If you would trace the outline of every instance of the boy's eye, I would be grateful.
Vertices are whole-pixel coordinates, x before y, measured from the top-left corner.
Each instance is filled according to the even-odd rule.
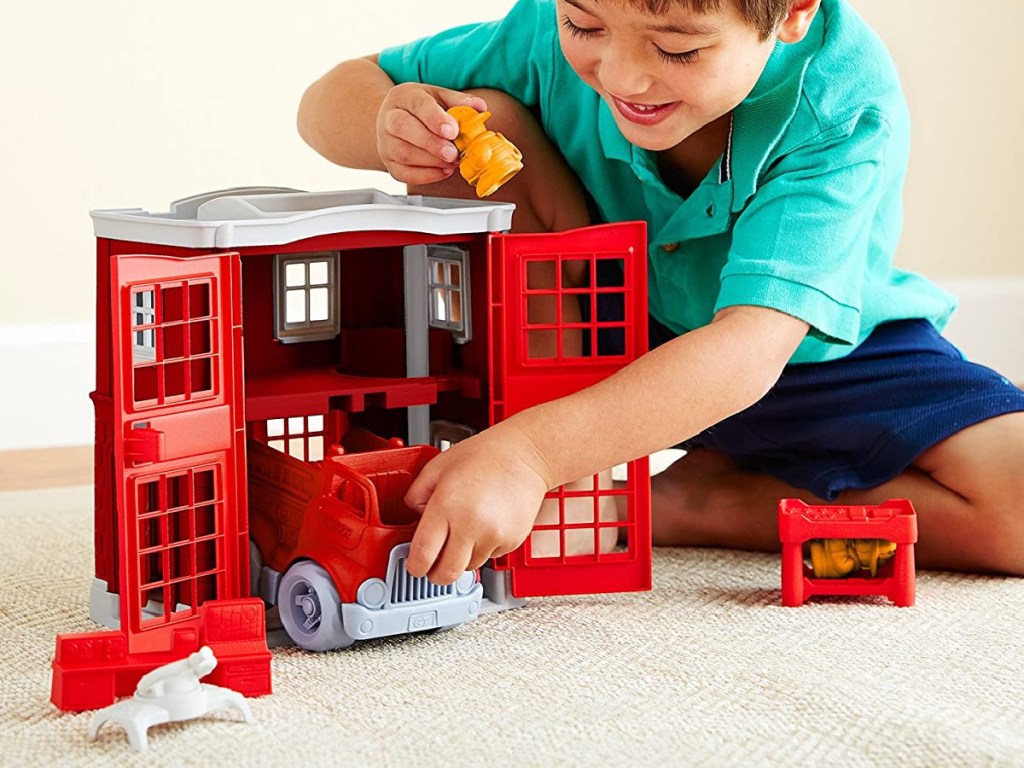
[[[691,63],[699,58],[699,49],[676,53],[667,52],[655,45],[656,54],[663,60],[672,63]]]
[[[563,16],[562,21],[562,25],[574,38],[587,38],[597,34],[597,30],[578,26],[567,16]]]

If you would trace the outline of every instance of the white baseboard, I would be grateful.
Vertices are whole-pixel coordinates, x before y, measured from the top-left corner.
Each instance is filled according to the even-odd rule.
[[[0,451],[90,444],[94,441],[93,410],[89,394],[95,387],[95,357],[94,326],[90,323],[44,325],[0,325]]]
[[[937,281],[940,286],[960,298],[960,304],[944,333],[947,338],[961,349],[970,360],[994,369],[1016,384],[1024,383],[1024,275],[1012,275]]]
[[[93,410],[88,394],[94,387],[95,354],[92,323],[60,325],[0,325],[0,451],[74,445],[90,445],[93,441]],[[959,297],[962,302],[945,334],[973,360],[996,369],[1016,384],[1024,381],[1024,275],[1017,276],[960,279],[940,282],[941,286]]]

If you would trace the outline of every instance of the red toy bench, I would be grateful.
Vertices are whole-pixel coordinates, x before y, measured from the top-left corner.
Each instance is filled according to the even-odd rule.
[[[815,595],[884,595],[897,606],[908,607],[914,604],[916,591],[914,545],[917,540],[917,515],[909,500],[893,499],[876,506],[809,505],[797,499],[784,499],[779,502],[778,520],[780,539],[782,543],[782,601],[784,606],[799,606]],[[883,539],[897,543],[896,554],[871,577],[817,578],[803,560],[803,544],[809,540],[829,538],[856,539]]]

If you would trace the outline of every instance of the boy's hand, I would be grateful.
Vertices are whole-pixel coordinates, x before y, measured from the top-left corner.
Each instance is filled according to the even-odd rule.
[[[427,464],[409,489],[404,501],[412,508],[421,512],[422,517],[412,542],[407,563],[408,571],[415,577],[427,575],[433,583],[443,585],[453,583],[464,571],[478,568],[489,559],[511,552],[524,541],[532,528],[547,490],[542,459],[524,433],[506,424],[501,424],[456,444]]]
[[[469,106],[479,111],[487,110],[483,99],[463,93],[435,86],[416,83],[402,83],[391,88],[381,105],[377,116],[376,133],[378,152],[389,173],[397,180],[413,185],[436,183],[450,176],[459,168],[459,152],[452,141],[458,134],[458,122],[445,110],[456,105]]]

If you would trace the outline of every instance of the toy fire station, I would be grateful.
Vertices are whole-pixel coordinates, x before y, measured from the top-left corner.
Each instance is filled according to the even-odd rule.
[[[437,451],[524,409],[594,384],[647,351],[646,236],[643,222],[605,225],[549,235],[509,233],[514,205],[388,194],[373,190],[315,193],[275,188],[241,188],[189,197],[156,214],[138,209],[93,211],[97,245],[95,441],[95,576],[89,614],[109,630],[58,636],[51,699],[62,710],[94,709],[130,693],[143,674],[209,646],[220,661],[210,680],[250,696],[271,691],[265,612],[270,605],[293,642],[312,651],[343,647],[358,639],[451,626],[523,596],[649,590],[651,579],[650,497],[647,459],[628,464],[625,482],[612,485],[603,474],[551,491],[534,531],[520,549],[444,588],[410,577],[403,564],[415,520],[400,501],[416,472]]]

